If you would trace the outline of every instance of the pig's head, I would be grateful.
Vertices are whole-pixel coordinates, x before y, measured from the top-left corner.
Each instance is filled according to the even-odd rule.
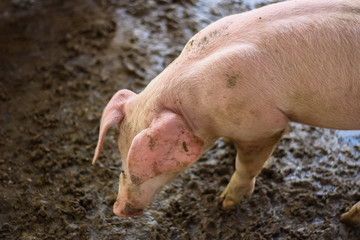
[[[155,110],[153,109],[149,110],[147,104],[141,100],[140,96],[128,90],[119,90],[112,98],[104,110],[101,120],[99,138],[97,146],[93,160],[93,164],[95,164],[100,152],[103,141],[107,130],[112,126],[118,124],[119,126],[118,145],[122,158],[122,171],[120,175],[119,190],[116,202],[113,209],[115,214],[121,216],[125,217],[141,215],[146,206],[151,202],[160,188],[177,176],[182,171],[196,161],[200,156],[203,150],[203,141],[193,134],[186,125],[181,116],[168,110],[161,109]]]

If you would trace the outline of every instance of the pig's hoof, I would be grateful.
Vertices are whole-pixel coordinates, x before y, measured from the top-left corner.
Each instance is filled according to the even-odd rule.
[[[360,225],[360,202],[359,202],[353,206],[349,211],[343,214],[342,213],[341,220],[342,222],[353,225]]]
[[[220,198],[224,199],[222,205],[224,208],[228,208],[233,207],[241,202],[244,197],[247,197],[249,200],[253,192],[255,183],[255,178],[249,179],[244,178],[236,172],[235,172],[232,177],[229,183],[222,194],[221,194]]]
[[[234,201],[228,198],[230,197],[227,197],[227,188],[220,196],[221,200],[222,198],[223,200],[222,204],[223,208],[231,208],[237,205],[238,204]]]
[[[229,193],[228,189],[226,189],[220,196],[221,200],[222,198],[223,200],[222,204],[223,208],[232,208],[239,204],[243,198],[244,195],[236,195]]]
[[[225,199],[222,204],[223,208],[231,208],[236,206],[237,205],[234,201],[230,200],[227,200]]]
[[[222,206],[224,208],[232,208],[239,204],[243,198],[243,196],[239,195],[241,196],[236,196],[236,198],[229,197],[231,196],[225,193],[227,192],[225,192],[220,195],[221,200],[222,199],[223,199]]]

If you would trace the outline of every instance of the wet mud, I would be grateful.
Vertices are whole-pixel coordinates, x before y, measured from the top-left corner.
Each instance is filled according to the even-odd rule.
[[[223,16],[248,10],[253,6],[240,1],[170,0],[147,1],[81,0],[68,1],[22,0],[1,0],[0,5],[0,215],[0,239],[360,239],[360,228],[347,226],[340,222],[340,215],[360,199],[360,132],[334,131],[292,124],[275,151],[267,166],[258,177],[253,197],[234,209],[223,210],[218,197],[224,189],[234,170],[235,151],[231,145],[219,141],[201,157],[199,161],[163,189],[141,217],[121,218],[112,214],[112,206],[116,197],[121,164],[116,142],[116,129],[112,129],[108,135],[98,165],[92,167],[91,160],[96,145],[99,120],[104,106],[117,90],[125,88],[138,92],[178,55],[189,38],[206,25]]]

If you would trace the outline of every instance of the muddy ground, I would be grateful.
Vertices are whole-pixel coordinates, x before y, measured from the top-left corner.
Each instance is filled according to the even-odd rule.
[[[360,199],[360,132],[349,132],[333,131],[292,124],[268,164],[258,178],[253,198],[232,210],[222,210],[218,197],[226,185],[234,169],[235,152],[231,145],[219,141],[195,164],[162,190],[146,211],[144,216],[124,219],[113,215],[112,206],[116,197],[121,164],[116,144],[116,129],[110,131],[100,158],[100,165],[92,166],[91,161],[97,138],[99,121],[102,109],[110,98],[118,89],[128,88],[138,92],[179,54],[183,46],[192,35],[212,21],[229,14],[248,10],[253,6],[234,0],[216,1],[194,0],[125,1],[107,0],[75,0],[71,1],[53,0],[1,0],[0,7],[0,239],[360,239],[360,229],[347,226],[339,222],[340,215]]]

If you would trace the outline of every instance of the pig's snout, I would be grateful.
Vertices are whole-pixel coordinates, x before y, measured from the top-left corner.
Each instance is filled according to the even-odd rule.
[[[114,214],[118,216],[125,217],[129,217],[138,216],[143,214],[144,208],[142,207],[136,207],[140,205],[139,204],[135,204],[130,202],[129,199],[131,199],[131,197],[129,197],[132,193],[133,192],[129,190],[129,186],[126,182],[126,176],[123,170],[120,175],[119,188],[119,193],[116,202],[114,203],[113,210]]]
[[[114,205],[113,207],[113,211],[115,215],[123,217],[128,217],[139,216],[143,214],[144,210],[140,208],[137,208],[133,205],[132,204],[125,201],[117,200]]]

